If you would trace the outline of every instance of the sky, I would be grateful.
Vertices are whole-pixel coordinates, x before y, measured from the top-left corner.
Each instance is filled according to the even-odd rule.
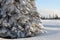
[[[38,12],[42,15],[45,16],[47,16],[50,15],[48,14],[53,15],[53,13],[58,15],[60,18],[60,0],[36,0],[36,4]]]

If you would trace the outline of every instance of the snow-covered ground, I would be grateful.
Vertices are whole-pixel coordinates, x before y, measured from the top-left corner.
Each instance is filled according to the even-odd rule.
[[[43,25],[46,27],[46,26],[49,27],[60,27],[60,20],[42,20]]]
[[[46,30],[47,31],[47,33],[40,34],[38,36],[35,36],[35,37],[30,37],[30,38],[13,39],[13,40],[60,40],[60,30]],[[60,29],[60,20],[42,20],[42,23],[44,25],[44,27],[57,28]],[[1,40],[4,40],[4,39],[1,39]],[[8,40],[8,39],[5,39],[5,40]],[[11,40],[12,40],[12,39]]]

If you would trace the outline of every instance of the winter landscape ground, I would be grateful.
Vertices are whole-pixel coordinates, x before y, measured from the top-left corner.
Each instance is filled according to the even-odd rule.
[[[28,38],[24,38],[14,39],[4,39],[0,38],[0,40],[60,40],[60,30],[47,30],[46,29],[47,33],[40,34],[37,36]],[[46,27],[49,27],[54,29],[55,28],[60,29],[60,20],[42,20],[42,24]]]

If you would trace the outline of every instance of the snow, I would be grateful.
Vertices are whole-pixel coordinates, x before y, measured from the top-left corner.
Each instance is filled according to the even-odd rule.
[[[13,39],[10,40],[60,40],[60,30],[59,31],[57,30],[47,30],[46,29],[47,33],[43,33],[36,36],[35,37],[25,38]],[[60,20],[42,20],[42,24],[45,25],[43,26],[51,29],[60,29],[60,24]],[[1,38],[0,38],[0,40],[5,40]],[[4,39],[7,40],[9,39]]]
[[[55,27],[60,27],[60,20],[42,20],[43,25],[45,26],[52,27],[52,26]]]

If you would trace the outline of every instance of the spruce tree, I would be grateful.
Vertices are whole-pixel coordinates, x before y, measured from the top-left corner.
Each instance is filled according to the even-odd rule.
[[[0,37],[9,38],[21,38],[34,36],[40,32],[42,26],[39,24],[41,24],[40,17],[39,13],[37,12],[35,4],[35,0],[0,0]]]

